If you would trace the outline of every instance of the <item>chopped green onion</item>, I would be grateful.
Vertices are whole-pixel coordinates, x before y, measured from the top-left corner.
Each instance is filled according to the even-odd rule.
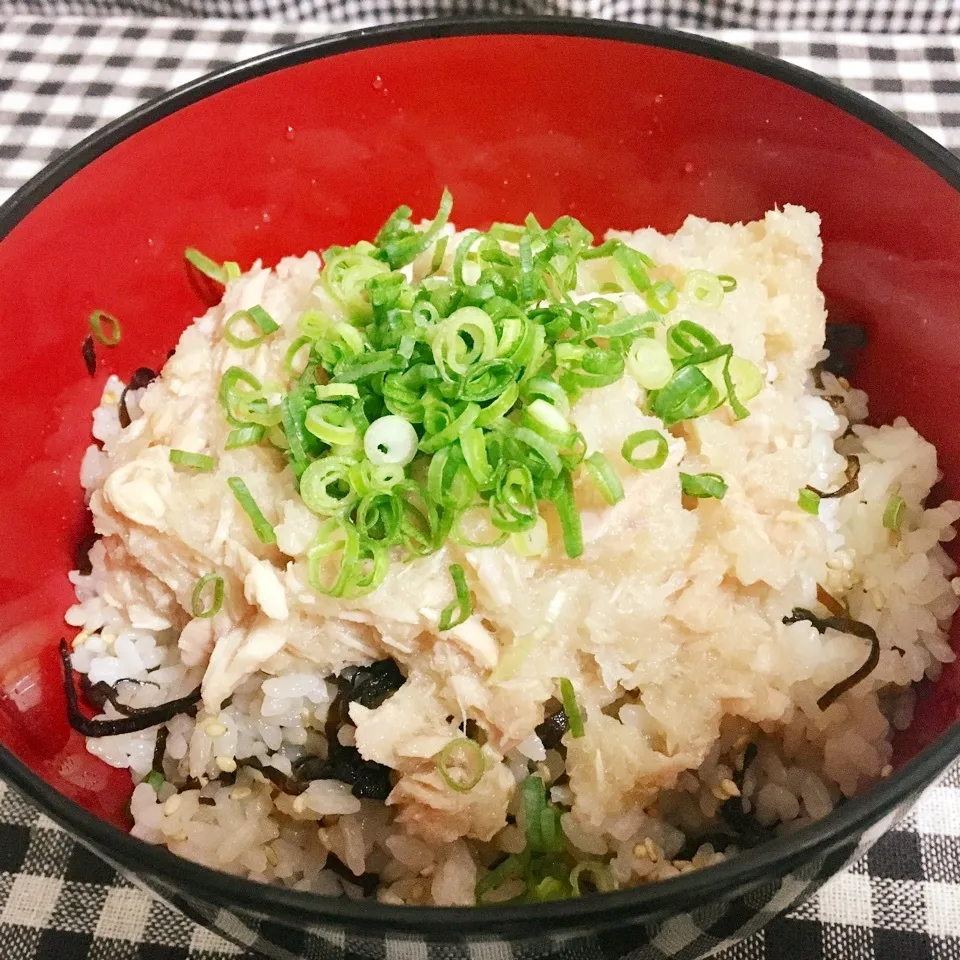
[[[600,452],[596,452],[585,458],[583,464],[592,480],[608,504],[613,505],[624,498],[624,491],[621,481],[606,457]]]
[[[574,559],[580,556],[583,552],[582,526],[574,495],[572,475],[569,471],[565,471],[558,483],[558,488],[553,500],[560,519],[565,547],[568,557]]]
[[[169,459],[171,463],[188,467],[201,471],[212,471],[215,467],[216,463],[213,457],[207,455],[189,452],[177,449],[171,449],[169,453]]]
[[[664,435],[656,430],[650,429],[633,433],[625,439],[621,451],[623,458],[636,469],[649,470],[659,469],[666,461],[669,450],[668,443]],[[653,452],[645,458],[636,456],[637,450],[642,447],[648,447],[650,443],[654,444]]]
[[[308,408],[304,420],[304,427],[311,434],[331,446],[349,446],[358,438],[358,431],[351,419],[349,410],[333,403],[321,403]]]
[[[652,412],[662,420],[668,427],[681,421],[701,415],[705,407],[710,410],[719,403],[718,392],[706,375],[696,365],[686,365],[677,370],[668,384],[652,396]]]
[[[572,869],[569,880],[574,896],[582,896],[585,891],[581,890],[580,879],[585,874],[591,878],[593,887],[599,892],[611,892],[617,888],[616,881],[610,869],[606,864],[596,861],[581,861]]]
[[[243,480],[238,477],[230,477],[227,482],[236,499],[253,524],[255,533],[263,544],[272,544],[276,542],[276,536],[273,526],[267,521]]]
[[[442,633],[464,623],[471,615],[473,611],[473,600],[466,581],[463,568],[457,564],[450,564],[450,573],[456,592],[456,598],[442,611],[438,626],[438,628]]]
[[[261,306],[254,306],[248,309],[235,311],[227,320],[224,327],[224,338],[229,344],[237,349],[249,349],[258,345],[265,340],[267,336],[278,330],[279,326]],[[244,337],[235,332],[240,324],[244,324],[249,328],[254,328],[260,332],[250,337]],[[303,345],[300,341],[295,341],[298,345],[297,350]]]
[[[649,390],[658,390],[666,386],[673,376],[674,370],[672,361],[666,347],[657,340],[645,337],[641,337],[634,341],[627,356],[626,369],[632,378],[643,388]]]
[[[379,466],[407,466],[416,456],[419,439],[413,425],[402,417],[394,415],[387,415],[376,420],[368,427],[363,437],[364,451],[369,461]]]
[[[233,313],[227,320],[224,326],[223,338],[229,345],[237,349],[250,349],[260,344],[267,336],[262,332],[246,338],[237,334],[237,328],[240,324],[253,325],[248,311],[241,310]]]
[[[232,366],[225,371],[219,387],[218,398],[228,423],[235,427],[244,427],[248,423],[239,417],[246,415],[254,401],[262,398],[260,381],[252,374],[240,367]],[[245,389],[241,389],[241,384],[245,385]]]
[[[521,786],[527,845],[529,850],[539,853],[555,853],[563,849],[565,845],[561,827],[559,811],[547,801],[545,784],[539,776],[531,775],[523,780]]]
[[[337,306],[328,313],[311,309],[299,314],[295,339],[283,350],[284,383],[261,383],[252,372],[233,366],[222,376],[219,399],[230,430],[227,450],[266,441],[286,458],[304,504],[324,520],[322,538],[307,551],[307,579],[319,593],[347,598],[376,589],[392,561],[437,552],[448,539],[469,548],[501,544],[509,538],[519,556],[543,556],[551,547],[543,503],[554,503],[567,556],[577,558],[584,550],[581,518],[574,495],[574,473],[581,465],[607,504],[624,498],[623,482],[601,452],[587,453],[587,441],[571,419],[571,407],[588,391],[615,383],[627,372],[645,392],[643,411],[660,419],[664,428],[708,413],[726,402],[737,419],[748,414],[744,404],[762,388],[763,376],[706,328],[683,318],[667,326],[661,316],[676,309],[680,293],[648,257],[615,238],[594,246],[593,235],[569,215],[543,227],[532,214],[522,223],[462,234],[452,254],[448,234],[452,199],[445,189],[436,216],[426,227],[415,227],[409,206],[396,209],[372,242],[326,249],[319,283]],[[225,324],[224,341],[246,350],[279,330],[279,324],[259,305],[233,314]],[[623,454],[635,468],[654,469],[667,460],[670,440],[665,431],[642,431],[628,438]],[[716,306],[733,279],[694,269],[685,278],[684,293],[693,304]],[[442,613],[443,630],[471,615],[473,602],[461,569],[453,565],[457,599]],[[240,270],[234,263],[217,264],[190,248],[188,260],[222,283]],[[607,257],[593,284],[599,295],[576,296],[580,264]],[[635,291],[650,307],[634,314],[602,292]],[[547,847],[557,842],[554,812],[541,825]],[[417,259],[417,271],[400,270]],[[452,259],[448,276],[439,272]]]
[[[646,267],[652,264],[643,254],[627,246],[621,241],[617,241],[612,253],[614,260],[619,267],[624,279],[638,292],[642,293],[650,288],[651,282]],[[615,274],[619,272],[615,270]]]
[[[692,270],[687,274],[684,284],[684,292],[698,305],[709,308],[718,308],[723,300],[724,289],[719,278],[715,275],[705,270]]]
[[[534,887],[530,893],[530,899],[536,902],[548,902],[567,898],[570,894],[570,889],[569,884],[558,878],[550,876],[545,878]]]
[[[104,345],[109,347],[116,346],[121,341],[122,333],[119,321],[115,316],[103,310],[98,309],[90,313],[89,324],[94,337]],[[105,322],[108,330],[104,329]]]
[[[466,793],[475,788],[482,778],[485,770],[485,762],[481,747],[476,742],[465,737],[451,740],[436,756],[435,763],[438,773],[449,788],[460,793]]]
[[[485,873],[478,882],[475,889],[475,895],[478,903],[482,902],[485,894],[500,887],[507,881],[524,875],[530,866],[531,852],[525,849],[522,853],[510,855],[499,865]]]
[[[262,440],[267,429],[263,426],[258,424],[250,424],[232,429],[228,435],[225,444],[225,449],[229,450],[257,444]]]
[[[321,516],[331,516],[347,510],[356,504],[359,498],[357,493],[351,482],[351,473],[355,462],[345,457],[329,456],[312,461],[306,468],[300,479],[300,496],[306,506],[313,512]]]
[[[724,480],[718,475],[713,473],[704,473],[693,475],[681,472],[680,475],[682,491],[685,495],[697,498],[708,498],[723,499],[728,487]]]
[[[254,305],[246,311],[254,324],[266,335],[268,335],[279,330],[279,326],[266,310],[261,305]]]
[[[144,782],[148,784],[154,791],[159,793],[165,782],[165,778],[162,772],[155,770],[151,770],[144,779]]]
[[[807,488],[803,488],[799,491],[798,500],[798,506],[806,512],[812,515],[818,515],[820,504],[820,496],[814,491]]]
[[[582,738],[585,733],[583,717],[579,708],[572,682],[567,678],[560,678],[559,684],[564,711],[566,715],[571,735],[574,739]]]
[[[729,275],[718,275],[717,277],[722,289],[726,293],[730,293],[737,289],[737,282],[735,278]]]
[[[898,531],[902,522],[905,506],[905,500],[899,495],[894,495],[889,498],[884,510],[882,520],[883,527],[889,530],[894,531]]]
[[[189,247],[184,252],[184,256],[187,261],[204,275],[222,284],[226,284],[229,279],[225,267],[206,256],[195,248]]]
[[[736,392],[736,396],[743,402],[747,402],[759,394],[764,385],[764,376],[757,366],[747,359],[734,355],[730,358],[728,368],[730,377]]]
[[[331,383],[329,384],[318,384],[315,388],[315,393],[318,399],[322,401],[329,400],[337,400],[345,398],[359,399],[360,395],[357,386],[353,383]]]
[[[362,322],[369,320],[373,311],[369,295],[366,288],[369,280],[390,271],[390,267],[374,258],[375,248],[368,243],[360,243],[351,248],[331,248],[324,255],[325,264],[321,274],[321,283],[329,295],[347,311],[348,315]]]
[[[301,335],[292,342],[285,353],[284,360],[284,370],[289,376],[294,378],[299,376],[305,368],[308,361],[305,361],[303,366],[298,369],[295,366],[296,359],[304,347],[309,347],[313,341],[311,337],[305,335]],[[309,359],[309,348],[307,353]]]
[[[713,351],[721,345],[717,337],[700,324],[687,320],[681,320],[669,328],[666,335],[667,348],[671,356],[677,359],[693,358],[697,363],[702,362],[699,358],[707,351]],[[732,352],[732,350],[724,350],[722,355]]]
[[[660,314],[665,314],[671,311],[677,306],[679,295],[677,290],[673,283],[668,280],[661,280],[654,284],[645,292],[645,298],[649,307]]]
[[[214,574],[206,574],[197,581],[193,589],[191,609],[194,618],[211,618],[221,609],[224,597],[224,581],[221,576]],[[213,584],[213,593],[209,607],[204,605],[203,596],[205,589],[209,584]]]
[[[549,547],[549,531],[545,520],[541,517],[537,517],[535,525],[531,529],[511,534],[510,539],[514,549],[520,556],[529,557],[535,557],[542,556]]]

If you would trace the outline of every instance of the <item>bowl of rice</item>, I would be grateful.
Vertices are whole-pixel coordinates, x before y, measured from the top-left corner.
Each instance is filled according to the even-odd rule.
[[[960,588],[952,547],[960,514],[955,291],[960,283],[960,163],[921,133],[865,99],[784,62],[683,34],[599,22],[518,19],[395,26],[303,44],[219,71],[128,114],[64,155],[0,209],[0,278],[18,323],[0,358],[0,383],[16,405],[4,433],[2,524],[9,545],[0,582],[0,775],[107,862],[232,941],[269,957],[459,955],[704,957],[799,903],[869,847],[960,754],[954,620]]]

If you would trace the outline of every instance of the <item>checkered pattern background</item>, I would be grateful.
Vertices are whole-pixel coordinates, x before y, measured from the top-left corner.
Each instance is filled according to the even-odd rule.
[[[0,0],[0,202],[56,155],[93,130],[153,96],[222,65],[285,44],[361,24],[452,10],[453,0],[388,0],[379,7],[369,0],[209,0]],[[713,31],[716,36],[784,58],[842,82],[898,112],[951,149],[960,151],[960,3],[955,0],[793,0],[653,0],[648,5],[624,0],[502,0],[500,12],[563,11],[689,27],[738,27]],[[960,960],[960,767],[924,796],[915,813],[882,839],[864,861],[839,876],[802,908],[720,956],[731,960]],[[251,955],[204,930],[121,878],[0,784],[0,956],[6,960],[250,960]],[[174,12],[180,19],[139,20],[128,15],[85,18],[66,14],[84,9],[104,14],[123,5],[127,10]],[[310,23],[187,19],[190,14],[228,16],[271,14],[310,18]],[[485,9],[496,0],[466,0],[471,10]],[[915,31],[914,35],[827,31],[849,31]]]

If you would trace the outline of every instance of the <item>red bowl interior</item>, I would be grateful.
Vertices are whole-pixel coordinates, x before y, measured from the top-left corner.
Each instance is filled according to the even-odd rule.
[[[773,78],[703,56],[642,44],[574,36],[499,35],[448,37],[355,50],[254,77],[155,121],[79,170],[32,210],[0,243],[0,315],[8,335],[0,355],[0,388],[8,401],[0,446],[0,527],[7,545],[0,557],[0,741],[56,788],[100,816],[122,825],[130,779],[88,756],[67,725],[55,648],[72,595],[66,576],[86,524],[77,470],[89,436],[89,416],[109,372],[126,378],[139,365],[159,366],[189,320],[203,309],[183,269],[182,250],[192,244],[215,258],[249,263],[368,237],[396,205],[406,201],[418,215],[431,216],[444,184],[455,194],[454,220],[463,225],[521,218],[531,209],[542,221],[572,213],[598,234],[610,227],[676,229],[688,213],[729,222],[757,217],[776,204],[800,203],[822,214],[825,259],[821,282],[835,316],[866,323],[872,338],[855,374],[857,383],[869,390],[876,421],[903,414],[939,448],[948,491],[960,493],[960,405],[955,387],[960,367],[960,192],[905,147],[832,103]],[[915,728],[899,746],[902,759],[930,742],[960,715],[960,672],[951,668],[924,694]],[[101,350],[97,377],[87,376],[80,352],[90,311],[100,306],[122,318],[125,338],[114,350]]]

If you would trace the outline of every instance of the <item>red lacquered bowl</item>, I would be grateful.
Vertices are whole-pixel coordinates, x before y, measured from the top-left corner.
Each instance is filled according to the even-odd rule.
[[[928,138],[881,108],[806,71],[714,41],[633,26],[558,19],[421,23],[311,42],[214,73],[116,121],[60,158],[0,209],[0,311],[7,336],[0,358],[0,390],[7,401],[0,450],[0,525],[6,544],[0,564],[0,774],[86,845],[217,931],[272,956],[421,955],[425,942],[445,943],[447,955],[466,955],[469,944],[584,957],[702,955],[797,903],[873,841],[960,752],[960,673],[952,667],[922,693],[916,724],[899,745],[896,774],[812,827],[706,870],[645,888],[562,903],[469,910],[405,908],[322,898],[234,879],[181,860],[124,834],[130,780],[90,757],[68,727],[55,648],[72,595],[66,577],[86,524],[77,473],[103,380],[112,371],[126,379],[138,365],[158,366],[201,305],[183,270],[182,250],[189,245],[245,265],[368,237],[401,201],[428,216],[444,184],[453,191],[459,224],[574,214],[594,231],[648,225],[671,231],[690,213],[726,222],[755,218],[777,204],[800,203],[822,214],[825,257],[821,280],[833,317],[867,324],[871,342],[855,373],[879,421],[902,413],[939,448],[948,493],[960,493],[958,373],[960,362],[960,163]],[[89,311],[104,305],[125,320],[122,345],[103,352],[97,378],[87,376],[80,350]]]

